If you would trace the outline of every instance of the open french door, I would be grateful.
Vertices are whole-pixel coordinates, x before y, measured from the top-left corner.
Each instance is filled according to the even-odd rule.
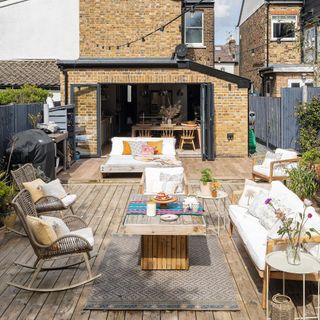
[[[201,150],[202,160],[214,160],[215,156],[214,128],[214,112],[213,89],[213,84],[201,84],[200,89],[200,105],[201,127]]]
[[[70,91],[71,102],[74,106],[75,118],[75,135],[76,151],[79,152],[81,157],[100,157],[101,155],[101,115],[101,88],[100,84],[71,84]]]

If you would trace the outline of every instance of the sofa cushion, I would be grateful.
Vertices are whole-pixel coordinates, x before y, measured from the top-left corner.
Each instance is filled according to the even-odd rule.
[[[40,198],[44,196],[43,190],[42,190],[41,186],[42,186],[46,183],[41,179],[37,179],[30,182],[24,182],[22,183],[25,189],[29,191],[33,202],[37,202]]]
[[[122,141],[123,146],[122,153],[124,155],[131,155],[132,153],[131,154],[131,149],[128,141]]]
[[[148,141],[147,144],[152,147],[154,148],[154,154],[158,155],[162,155],[163,153],[163,140],[158,140],[160,141]]]
[[[239,205],[244,207],[248,207],[251,203],[256,195],[259,193],[265,193],[267,197],[270,189],[270,185],[268,184],[261,183],[257,183],[251,180],[246,179],[245,182],[244,190],[239,200]]]
[[[230,218],[235,226],[252,260],[259,270],[264,270],[265,266],[265,261],[267,238],[268,233],[265,228],[261,226],[258,219],[249,214],[247,209],[243,207],[236,205],[229,205],[229,214]]]

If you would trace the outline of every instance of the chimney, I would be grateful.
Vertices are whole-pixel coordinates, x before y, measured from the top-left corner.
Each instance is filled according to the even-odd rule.
[[[234,38],[232,37],[234,36],[230,36],[228,40],[228,47],[230,56],[235,57],[236,53],[236,42]]]

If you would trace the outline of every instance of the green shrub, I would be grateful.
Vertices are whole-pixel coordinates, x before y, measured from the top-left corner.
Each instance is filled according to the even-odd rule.
[[[311,168],[316,164],[320,164],[320,152],[317,148],[313,148],[303,153],[302,157],[300,161],[300,164],[308,167]]]
[[[288,188],[298,195],[303,200],[307,198],[311,199],[315,194],[318,190],[319,186],[316,181],[316,173],[312,170],[305,166],[299,164],[298,168],[291,169],[289,172]]]
[[[46,101],[47,97],[52,95],[47,90],[39,88],[33,85],[27,84],[18,89],[8,88],[7,88],[3,90],[0,90],[0,105],[5,105],[13,103],[20,104],[36,103],[41,102],[41,103]]]
[[[300,105],[297,107],[296,114],[299,125],[299,144],[302,151],[306,151],[320,146],[319,136],[320,130],[320,100],[318,97],[314,97],[311,101]]]

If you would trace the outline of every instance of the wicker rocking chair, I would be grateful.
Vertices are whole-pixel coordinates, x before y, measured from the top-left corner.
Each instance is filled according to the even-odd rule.
[[[21,190],[12,202],[14,208],[21,221],[25,231],[29,239],[31,245],[37,258],[33,266],[17,263],[15,264],[24,267],[34,269],[34,273],[28,285],[26,286],[11,282],[8,282],[9,285],[25,290],[37,292],[54,292],[66,290],[78,287],[92,281],[100,276],[100,274],[93,277],[90,265],[89,260],[97,255],[90,256],[90,252],[93,248],[86,238],[84,237],[72,234],[63,236],[59,238],[50,245],[43,245],[38,243],[34,235],[27,222],[26,216],[38,216],[35,206],[32,201],[30,193],[26,190]],[[44,271],[57,270],[66,268],[77,265],[84,262],[85,262],[88,274],[88,279],[82,282],[63,287],[55,288],[42,288],[32,287],[33,284],[39,272]],[[71,256],[81,256],[83,260],[61,266],[51,267],[43,267],[44,262],[48,260],[55,260],[65,258]],[[87,227],[86,223],[80,218],[73,215],[63,217],[63,220],[71,231],[78,229]]]
[[[44,196],[38,200],[35,204],[36,209],[38,213],[50,212],[55,211],[61,211],[70,209],[73,215],[75,213],[72,206],[76,199],[74,196],[74,200],[69,204],[65,204],[62,199],[57,198],[52,196]],[[21,167],[16,170],[12,171],[11,172],[13,178],[15,183],[20,191],[24,189],[23,182],[30,182],[36,179],[35,169],[31,163],[27,163]]]

